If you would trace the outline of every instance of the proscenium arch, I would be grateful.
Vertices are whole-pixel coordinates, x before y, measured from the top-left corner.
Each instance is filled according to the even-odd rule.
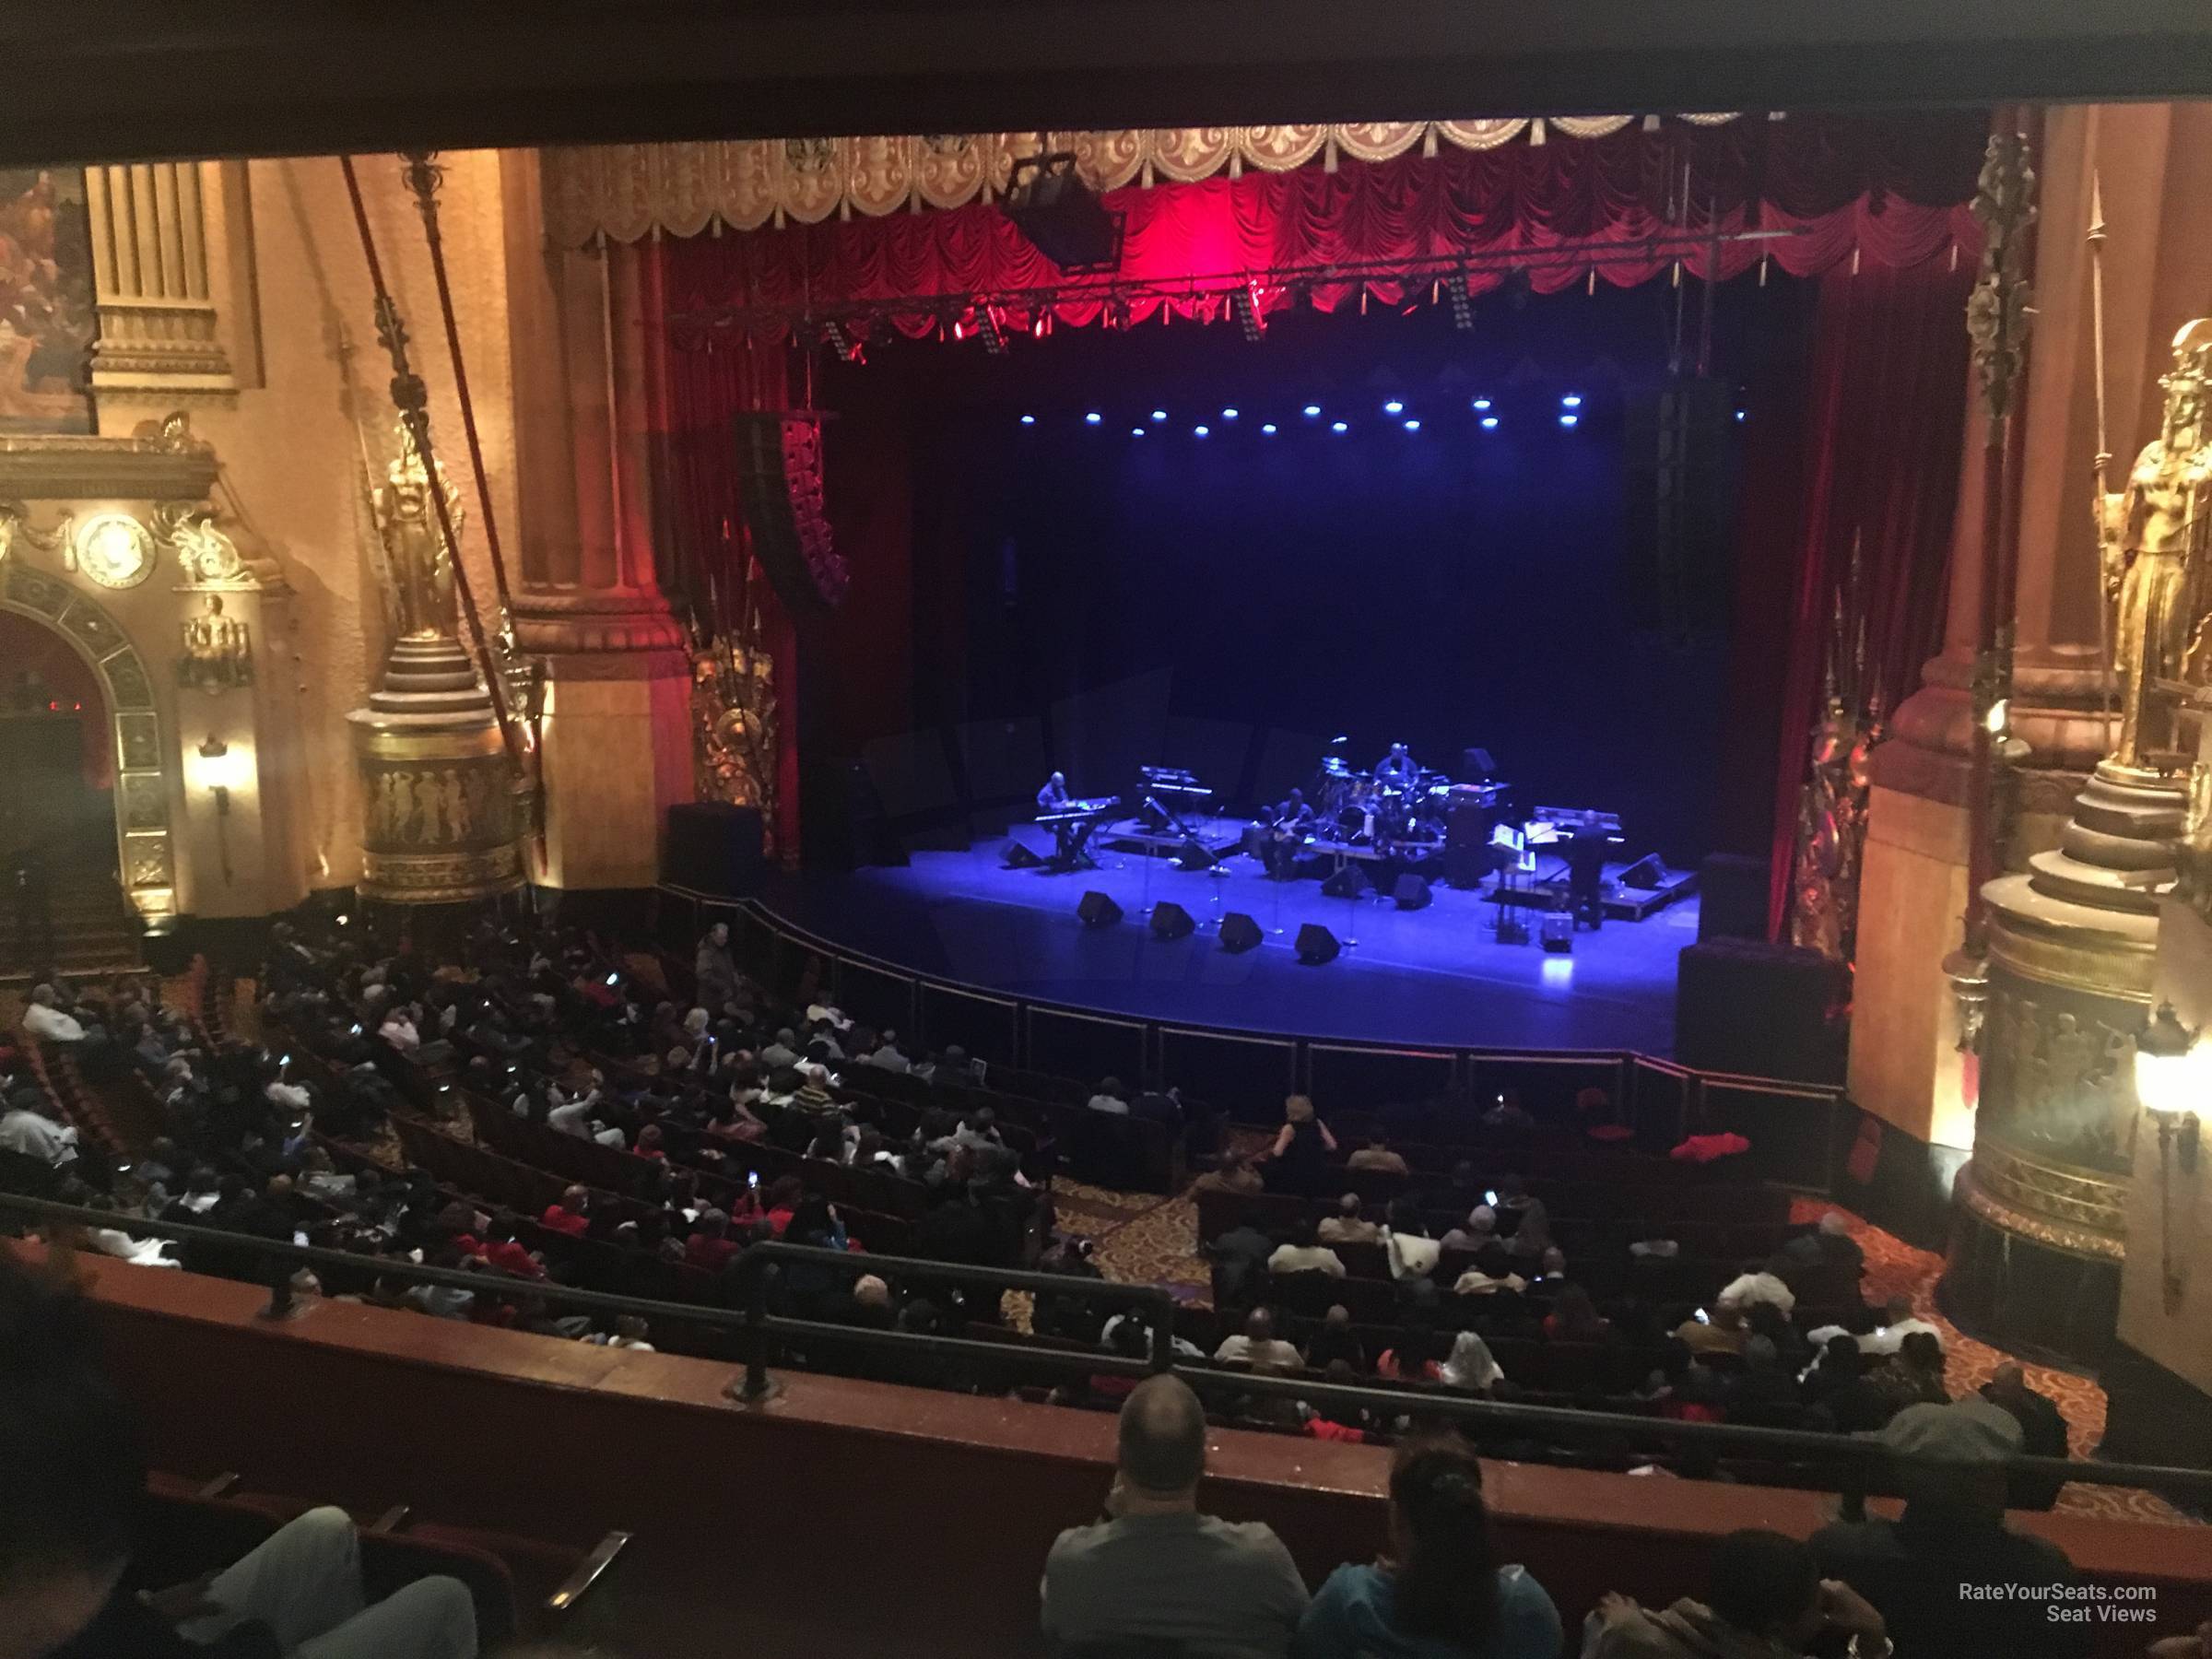
[[[15,560],[0,560],[0,608],[39,623],[65,641],[98,677],[105,695],[114,760],[114,813],[119,882],[133,911],[145,921],[165,920],[176,912],[173,847],[170,823],[170,779],[158,697],[143,659],[120,626],[98,602],[74,586]]]

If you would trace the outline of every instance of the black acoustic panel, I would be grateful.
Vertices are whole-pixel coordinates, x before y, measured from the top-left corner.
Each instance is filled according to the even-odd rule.
[[[1427,908],[1431,902],[1431,894],[1428,881],[1422,877],[1409,872],[1399,876],[1394,887],[1393,897],[1397,909],[1411,911]]]
[[[1296,937],[1296,952],[1300,962],[1312,965],[1324,964],[1336,959],[1341,950],[1340,943],[1330,930],[1323,924],[1309,923],[1301,925]]]
[[[1359,862],[1350,862],[1342,870],[1333,874],[1323,882],[1321,890],[1325,897],[1342,899],[1358,898],[1369,890],[1371,885],[1366,867]]]
[[[1220,942],[1222,949],[1233,953],[1239,953],[1255,948],[1263,942],[1264,933],[1254,918],[1244,912],[1232,912],[1223,916],[1220,932]]]
[[[948,1046],[960,1046],[971,1056],[1008,1066],[1016,1063],[1018,1050],[1018,1007],[1013,1001],[924,982],[919,991],[923,1042],[931,1050],[941,1052]]]
[[[765,871],[763,818],[759,807],[709,802],[675,804],[667,809],[662,874],[665,882],[694,891],[735,899],[757,895]]]
[[[1823,1194],[1830,1192],[1838,1156],[1839,1099],[1833,1091],[1796,1089],[1773,1084],[1708,1077],[1702,1089],[1703,1112],[1700,1127],[1703,1132],[1732,1131],[1749,1139],[1748,1172],[1759,1178]]]
[[[1028,1009],[1028,1069],[1088,1081],[1112,1076],[1133,1088],[1145,1080],[1146,1027],[1140,1022],[1033,1006]]]
[[[1194,931],[1195,922],[1184,907],[1171,900],[1161,900],[1155,903],[1149,918],[1151,930],[1160,939],[1171,941],[1185,938]]]
[[[1090,927],[1104,927],[1119,924],[1124,914],[1122,907],[1108,894],[1096,890],[1086,891],[1078,904],[1077,913],[1083,925]]]
[[[1182,1089],[1186,1100],[1212,1106],[1238,1123],[1276,1123],[1281,1120],[1284,1099],[1295,1090],[1297,1047],[1293,1041],[1168,1027],[1159,1032],[1162,1080]]]
[[[1699,940],[1732,937],[1764,940],[1767,936],[1771,872],[1767,859],[1739,854],[1717,853],[1707,856],[1700,865],[1698,890],[1700,902]]]
[[[1330,1112],[1382,1113],[1386,1108],[1431,1100],[1448,1093],[1453,1080],[1453,1056],[1448,1053],[1337,1044],[1312,1043],[1308,1048],[1309,1090],[1325,1116]]]
[[[1843,1025],[1835,1016],[1848,998],[1848,970],[1814,950],[1749,939],[1718,938],[1687,947],[1679,954],[1675,1058],[1681,1064],[1702,1070],[1815,1083],[1841,1083],[1844,1058]]]

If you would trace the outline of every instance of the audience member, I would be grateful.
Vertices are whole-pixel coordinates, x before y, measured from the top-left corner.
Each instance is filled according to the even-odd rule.
[[[1214,1356],[1217,1361],[1247,1364],[1256,1371],[1285,1371],[1301,1369],[1305,1362],[1294,1346],[1276,1336],[1274,1319],[1270,1310],[1261,1307],[1251,1310],[1242,1331],[1225,1338]]]
[[[1047,1638],[1065,1650],[1112,1642],[1181,1644],[1182,1651],[1232,1659],[1282,1659],[1310,1600],[1306,1587],[1288,1550],[1265,1524],[1227,1523],[1197,1512],[1196,1488],[1204,1472],[1206,1427],[1203,1405],[1182,1380],[1165,1375],[1147,1378],[1132,1391],[1121,1408],[1117,1471],[1100,1522],[1061,1533],[1048,1555],[1041,1589],[1041,1622]]]
[[[1467,1392],[1488,1393],[1504,1375],[1482,1335],[1471,1330],[1463,1330],[1455,1335],[1450,1352],[1441,1368],[1441,1380],[1448,1386]]]
[[[1266,1265],[1271,1274],[1285,1275],[1307,1272],[1318,1272],[1338,1278],[1346,1277],[1346,1266],[1335,1252],[1319,1243],[1316,1227],[1311,1218],[1302,1218],[1294,1223],[1286,1241],[1270,1253]]]
[[[1780,1659],[1781,1655],[1804,1653],[1825,1630],[1846,1633],[1856,1659],[1883,1659],[1891,1650],[1883,1615],[1846,1582],[1821,1579],[1813,1552],[1804,1544],[1776,1533],[1746,1529],[1727,1535],[1714,1551],[1708,1599],[1704,1604],[1685,1596],[1660,1612],[1649,1612],[1626,1596],[1612,1593],[1603,1597],[1584,1626],[1583,1659]],[[1960,1655],[1995,1651],[1977,1645],[1947,1650]]]
[[[1301,1619],[1290,1650],[1296,1659],[1556,1659],[1563,1641],[1559,1612],[1541,1585],[1518,1564],[1499,1564],[1483,1499],[1481,1465],[1464,1441],[1439,1439],[1406,1441],[1396,1453],[1391,1472],[1387,1556],[1371,1566],[1341,1566],[1329,1576]]]
[[[2000,1362],[1990,1380],[1979,1391],[1981,1396],[2010,1414],[2021,1428],[2023,1455],[2061,1459],[2070,1455],[2068,1427],[2055,1401],[2029,1385],[2024,1370],[2016,1360]],[[2053,1507],[2065,1480],[2060,1477],[2018,1473],[2008,1479],[2008,1508],[2048,1510]]]
[[[1372,1243],[1378,1240],[1380,1230],[1376,1223],[1362,1218],[1362,1200],[1357,1193],[1346,1193],[1340,1198],[1337,1210],[1320,1222],[1317,1235],[1320,1242],[1330,1244],[1347,1243],[1358,1244]]]
[[[1877,1437],[1898,1461],[1896,1476],[1907,1500],[1900,1519],[1834,1524],[1817,1532],[1810,1543],[1823,1568],[1849,1581],[1879,1610],[1906,1658],[1974,1653],[2070,1656],[2088,1653],[2094,1644],[2093,1626],[2053,1623],[2048,1618],[2049,1592],[2079,1582],[2065,1551],[2044,1538],[2012,1531],[2005,1525],[2006,1459],[2022,1447],[2021,1426],[2009,1413],[1974,1394],[1950,1405],[1913,1405],[1898,1413]],[[2008,1586],[2003,1596],[1986,1600],[1961,1595],[1960,1585]]]
[[[1381,1135],[1373,1135],[1367,1138],[1361,1147],[1352,1152],[1346,1160],[1349,1170],[1407,1176],[1411,1171],[1402,1154],[1390,1147]]]

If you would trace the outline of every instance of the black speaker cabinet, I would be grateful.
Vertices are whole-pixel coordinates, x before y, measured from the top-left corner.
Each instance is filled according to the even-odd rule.
[[[1185,843],[1174,857],[1173,862],[1178,868],[1185,871],[1201,872],[1214,868],[1218,862],[1202,843],[1194,840]]]
[[[1700,898],[1699,939],[1736,938],[1766,939],[1770,895],[1770,865],[1767,859],[1740,854],[1717,853],[1707,856],[1700,865],[1698,891]]]
[[[1006,850],[1003,867],[1011,870],[1025,870],[1041,867],[1046,860],[1021,841],[1012,840]]]
[[[1120,923],[1124,913],[1120,905],[1105,893],[1095,890],[1086,891],[1079,902],[1077,914],[1086,927],[1106,927]]]
[[[1181,905],[1170,900],[1156,901],[1150,915],[1150,926],[1157,937],[1171,941],[1184,938],[1193,933],[1195,924],[1190,913]]]
[[[1695,1068],[1817,1083],[1841,1081],[1844,1053],[1842,1027],[1830,1015],[1844,1005],[1848,993],[1848,970],[1814,950],[1756,940],[1725,938],[1702,941],[1681,951],[1678,969],[1675,1059]]]
[[[1666,879],[1666,868],[1656,854],[1648,854],[1625,869],[1618,879],[1620,886],[1653,892],[1663,886]]]
[[[1239,953],[1257,947],[1263,941],[1263,930],[1252,916],[1243,912],[1228,912],[1222,919],[1219,936],[1221,947],[1230,953]]]
[[[1417,874],[1406,873],[1399,875],[1393,890],[1394,900],[1398,909],[1411,911],[1426,908],[1431,901],[1432,897],[1428,881]]]
[[[1324,964],[1336,959],[1342,949],[1339,942],[1331,931],[1322,924],[1309,923],[1301,925],[1297,935],[1296,951],[1300,962],[1311,965]]]
[[[676,804],[667,808],[662,875],[665,883],[693,891],[726,898],[747,898],[759,894],[764,872],[764,832],[762,814],[758,807],[712,802]]]
[[[1371,885],[1364,865],[1353,861],[1323,881],[1321,891],[1326,898],[1355,899],[1368,891]]]

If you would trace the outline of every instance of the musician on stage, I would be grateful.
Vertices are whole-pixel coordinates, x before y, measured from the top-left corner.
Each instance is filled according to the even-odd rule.
[[[1314,824],[1314,815],[1301,789],[1296,788],[1270,813],[1270,833],[1262,845],[1268,875],[1277,879],[1288,879],[1293,870],[1300,847]]]
[[[1392,744],[1388,754],[1374,768],[1374,777],[1378,783],[1409,789],[1418,782],[1419,768],[1409,753],[1407,746],[1403,741]]]
[[[1605,853],[1611,841],[1600,815],[1585,811],[1578,821],[1567,827],[1570,832],[1563,850],[1569,867],[1569,898],[1575,926],[1596,931],[1602,927],[1602,890]]]
[[[1070,798],[1064,772],[1055,771],[1051,775],[1046,784],[1036,793],[1036,807],[1040,814],[1059,810],[1068,804]]]

